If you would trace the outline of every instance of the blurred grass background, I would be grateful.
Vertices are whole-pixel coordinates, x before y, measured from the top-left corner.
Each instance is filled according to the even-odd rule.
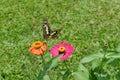
[[[44,17],[47,17],[50,25],[52,29],[53,30],[61,28],[62,30],[60,34],[58,39],[50,39],[46,42],[48,46],[46,54],[45,53],[44,57],[47,62],[51,57],[49,54],[49,49],[54,46],[54,44],[65,41],[72,44],[74,46],[75,50],[72,57],[67,60],[67,61],[70,66],[70,68],[76,70],[76,66],[78,65],[80,59],[86,55],[98,50],[103,49],[106,43],[108,45],[108,49],[115,50],[116,46],[120,43],[120,1],[118,0],[81,0],[44,0],[0,0],[0,80],[36,80],[37,77],[39,72],[42,68],[42,62],[40,57],[37,57],[31,54],[30,55],[29,49],[30,45],[35,41],[45,41],[42,36],[42,22]],[[65,69],[63,64],[58,66],[61,71]],[[58,73],[53,71],[52,74],[60,75]]]

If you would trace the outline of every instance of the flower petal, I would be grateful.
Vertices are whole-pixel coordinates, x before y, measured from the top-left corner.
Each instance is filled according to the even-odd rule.
[[[68,52],[72,53],[74,49],[71,44],[68,44],[66,47],[66,52]]]
[[[36,55],[40,55],[44,52],[40,49],[35,49],[35,48],[31,50],[31,53]]]
[[[43,43],[43,46],[41,46],[42,51],[45,52],[46,51],[46,47],[47,47],[46,43]]]
[[[52,56],[57,56],[59,54],[58,49],[58,47],[55,47],[51,48],[50,52]]]
[[[65,53],[65,55],[64,55],[59,59],[61,60],[65,60],[73,54],[71,53]]]

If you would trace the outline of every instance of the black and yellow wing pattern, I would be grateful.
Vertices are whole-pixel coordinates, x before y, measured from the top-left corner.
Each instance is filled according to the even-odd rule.
[[[52,31],[48,23],[48,21],[49,20],[45,19],[43,21],[43,37],[44,39],[53,38],[57,38],[58,33],[62,30],[60,29],[59,29]]]

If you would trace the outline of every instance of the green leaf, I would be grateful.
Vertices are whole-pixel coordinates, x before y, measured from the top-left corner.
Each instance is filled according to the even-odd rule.
[[[108,52],[106,55],[106,58],[120,58],[120,52],[114,51],[110,51],[112,52]]]
[[[93,60],[92,63],[91,68],[94,69],[100,65],[102,60],[103,59],[98,59],[100,58]]]
[[[73,75],[75,80],[88,80],[90,79],[86,77],[88,76],[84,75],[86,74],[81,71],[77,71],[79,72],[74,72]]]
[[[120,44],[119,44],[116,50],[119,52],[120,52]]]
[[[120,65],[118,64],[120,60],[120,59],[116,59],[113,58],[109,59],[106,63],[106,65],[113,65],[111,66],[115,67]]]
[[[96,53],[95,53],[85,57],[86,58],[81,59],[81,61],[79,62],[84,63],[88,63],[94,60],[94,59],[103,58],[104,56],[105,55],[100,52]]]
[[[82,72],[86,73],[87,76],[89,76],[89,72],[87,68],[82,63],[79,63],[78,71],[82,71]],[[87,74],[88,74],[88,75]]]
[[[46,80],[50,80],[49,76],[47,75],[45,75],[43,79]]]
[[[88,56],[82,59],[81,60],[80,62],[83,63],[88,63],[92,61],[97,57],[94,56]]]
[[[78,69],[78,71],[74,72],[73,73],[74,79],[77,80],[89,80],[89,73],[87,68],[85,68],[80,62]]]

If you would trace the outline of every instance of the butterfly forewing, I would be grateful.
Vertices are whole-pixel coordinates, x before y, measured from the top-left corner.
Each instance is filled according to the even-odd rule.
[[[47,19],[44,19],[43,22],[43,35],[44,39],[47,39],[49,36],[51,32],[50,26],[49,25]]]

